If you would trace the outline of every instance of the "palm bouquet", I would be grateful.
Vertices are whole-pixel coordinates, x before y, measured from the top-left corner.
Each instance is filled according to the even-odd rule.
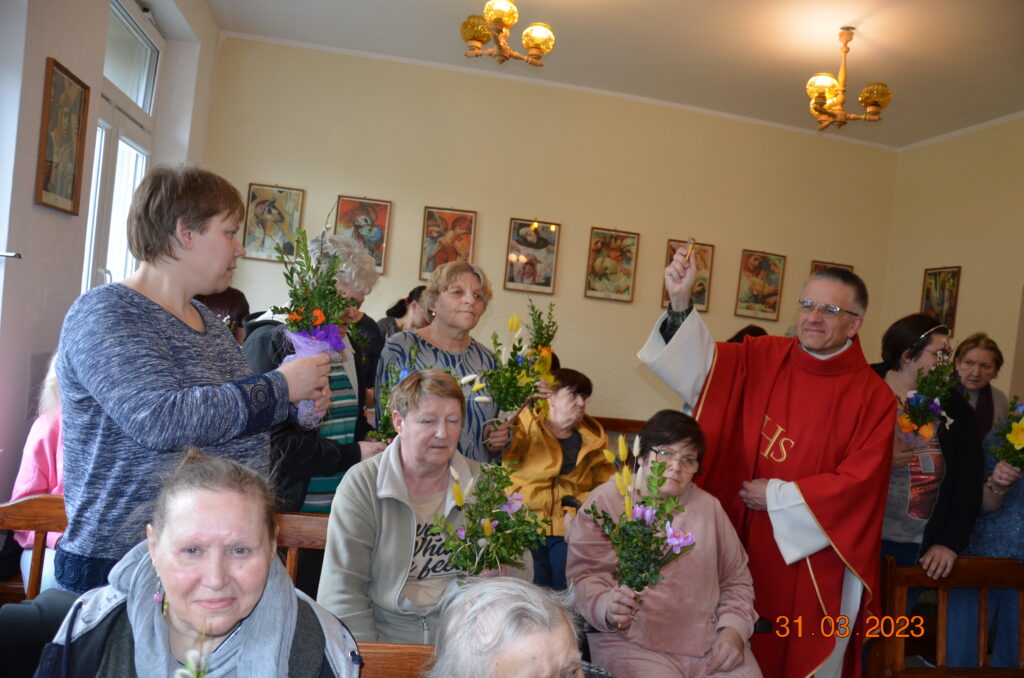
[[[926,373],[919,369],[916,389],[908,392],[906,397],[901,403],[903,410],[896,422],[904,442],[911,444],[929,441],[934,435],[938,424],[943,420],[949,423],[950,419],[943,409],[941,404],[955,386],[957,378],[953,373],[953,364],[938,364]]]
[[[522,496],[517,492],[507,496],[506,491],[511,485],[511,468],[499,464],[488,464],[482,466],[476,481],[472,501],[465,501],[458,472],[450,467],[456,504],[460,507],[464,520],[457,526],[442,515],[436,516],[429,532],[444,536],[443,548],[450,553],[450,564],[469,575],[476,575],[486,570],[499,569],[502,564],[522,569],[524,564],[522,559],[525,549],[539,545],[545,539],[547,519],[541,519],[524,504]]]
[[[272,306],[273,313],[286,315],[287,336],[294,349],[294,353],[285,358],[285,362],[298,358],[327,353],[333,362],[340,359],[339,353],[345,348],[341,327],[345,314],[355,303],[337,291],[335,276],[340,263],[339,257],[323,252],[323,239],[318,239],[315,255],[310,249],[307,233],[301,229],[296,233],[294,257],[289,258],[285,256],[280,246],[277,247],[277,260],[284,265],[285,280],[289,290],[289,306]],[[299,402],[297,420],[300,425],[308,429],[317,428],[322,416],[314,413],[312,400]]]
[[[1024,402],[1019,401],[1018,397],[1014,396],[1009,408],[1008,415],[993,428],[994,440],[998,442],[990,448],[997,459],[1004,461],[1018,468],[1024,468]]]
[[[676,530],[672,525],[675,513],[684,510],[676,496],[662,497],[657,493],[665,482],[664,474],[667,463],[652,461],[647,479],[647,494],[634,504],[631,498],[634,480],[628,464],[629,455],[624,436],[619,438],[618,456],[605,449],[605,456],[615,467],[615,482],[623,501],[624,510],[617,519],[593,505],[583,511],[590,515],[610,540],[617,556],[618,562],[613,574],[618,583],[639,592],[658,583],[663,577],[661,570],[679,556],[693,548],[696,541],[693,535]],[[634,440],[633,457],[639,454],[639,436]]]

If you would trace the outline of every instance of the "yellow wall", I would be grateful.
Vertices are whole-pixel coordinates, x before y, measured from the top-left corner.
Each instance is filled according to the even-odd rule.
[[[1011,382],[1015,352],[1019,350],[1018,321],[1024,286],[1024,176],[1021,165],[1024,154],[1024,118],[1009,123],[900,153],[895,188],[895,200],[889,249],[884,258],[887,275],[887,289],[884,308],[885,318],[896,318],[917,310],[920,304],[923,268],[960,265],[962,272],[955,329],[956,338],[961,339],[976,331],[986,331],[1000,346],[1007,361],[995,385],[1009,391],[1024,394],[1024,377]]]
[[[641,419],[662,408],[679,404],[634,358],[660,311],[661,277],[666,239],[693,236],[716,246],[708,323],[723,339],[752,320],[733,316],[740,249],[762,249],[788,256],[781,321],[764,323],[771,333],[782,334],[794,319],[793,306],[813,258],[852,264],[877,295],[885,283],[885,256],[897,163],[894,152],[625,99],[446,70],[227,37],[220,47],[206,151],[206,163],[244,189],[252,181],[306,189],[305,229],[318,231],[339,192],[395,201],[384,276],[364,308],[374,318],[416,284],[423,206],[448,206],[479,211],[474,261],[484,266],[499,290],[474,335],[484,342],[512,310],[524,311],[526,294],[500,290],[509,217],[538,218],[563,224],[555,296],[536,301],[554,300],[562,329],[554,345],[564,364],[586,372],[596,381],[591,413]],[[615,227],[640,233],[638,287],[632,304],[583,298],[583,283],[590,226]],[[257,311],[287,300],[280,264],[244,260],[234,279]],[[864,332],[867,347],[876,347],[885,318],[870,314]]]

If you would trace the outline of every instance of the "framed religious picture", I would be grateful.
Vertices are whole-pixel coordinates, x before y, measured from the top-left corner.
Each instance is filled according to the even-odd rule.
[[[855,268],[851,265],[816,260],[812,260],[809,275],[812,276],[820,270],[826,268],[838,268],[853,272]]]
[[[504,289],[544,294],[554,294],[554,289],[558,247],[561,225],[553,222],[511,218],[510,223],[505,266]]]
[[[47,57],[34,203],[75,215],[79,214],[90,88],[55,59]]]
[[[437,267],[452,261],[471,261],[475,234],[477,212],[450,208],[424,207],[424,215],[419,274],[420,280],[426,280]]]
[[[741,255],[738,288],[735,309],[735,316],[748,317],[770,320],[779,320],[779,304],[782,291],[786,256],[751,250],[742,250]]]
[[[931,316],[949,328],[950,336],[954,334],[955,319],[957,308],[958,293],[961,277],[961,266],[925,269],[920,312]]]
[[[277,254],[276,249],[279,245],[284,255],[289,257],[295,255],[295,236],[301,225],[304,189],[250,183],[248,188],[244,236],[243,243],[247,251],[246,258],[271,261],[276,261]]]
[[[694,243],[690,261],[697,263],[697,278],[694,284],[692,299],[693,306],[697,311],[704,312],[708,310],[710,298],[710,288],[714,251],[714,246],[710,244]],[[668,239],[665,266],[669,264],[677,249],[681,247],[688,247],[689,241]],[[663,278],[662,293],[662,307],[668,307],[669,300]]]
[[[588,259],[585,283],[585,297],[627,302],[632,302],[634,296],[639,234],[611,229],[592,227],[590,232]]]
[[[352,239],[363,246],[374,259],[376,268],[379,273],[384,273],[385,252],[389,228],[389,223],[392,203],[388,201],[338,195],[337,213],[334,234]]]

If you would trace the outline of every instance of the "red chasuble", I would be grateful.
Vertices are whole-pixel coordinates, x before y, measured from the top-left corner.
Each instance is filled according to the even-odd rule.
[[[887,494],[896,408],[893,393],[866,363],[857,337],[845,352],[823,361],[803,351],[795,339],[761,336],[740,344],[716,343],[716,355],[694,412],[707,437],[707,452],[696,482],[722,502],[748,552],[759,614],[775,624],[772,633],[755,633],[750,642],[765,677],[803,678],[814,673],[832,652],[836,641],[828,636],[840,611],[842,584],[846,566],[864,583],[861,608],[846,657],[845,676],[859,675],[860,648],[863,640],[865,614],[879,614],[878,599],[881,526]],[[786,566],[777,546],[767,511],[748,510],[738,495],[744,480],[771,478],[795,482],[803,498],[832,546]],[[784,630],[780,615],[789,618],[789,637],[778,637]],[[802,617],[799,633],[794,618]]]

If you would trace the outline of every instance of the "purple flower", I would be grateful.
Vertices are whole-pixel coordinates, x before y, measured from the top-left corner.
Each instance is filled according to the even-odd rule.
[[[466,536],[466,530],[464,526],[460,526],[456,531],[456,536],[461,540],[465,540]]]
[[[928,410],[934,414],[938,416],[942,413],[941,404],[937,398],[928,404]]]
[[[689,533],[683,533],[673,528],[671,522],[667,520],[666,525],[666,540],[668,545],[672,547],[673,553],[679,554],[683,548],[691,546],[695,543],[695,538]]]
[[[398,382],[400,382],[405,379],[405,378],[410,372],[410,370],[406,367],[404,367],[399,373],[398,378]]]
[[[308,331],[301,331],[299,334],[321,342],[327,343],[333,351],[340,351],[344,349],[345,345],[339,327],[334,324],[328,324],[315,327]]]
[[[508,514],[511,515],[517,512],[523,505],[523,496],[517,492],[511,495],[508,500],[499,507]]]
[[[653,524],[656,512],[654,508],[640,503],[633,506],[632,517],[634,520],[643,519],[646,524],[649,525]]]
[[[1018,415],[1024,415],[1024,400],[1016,405],[1015,410]]]

